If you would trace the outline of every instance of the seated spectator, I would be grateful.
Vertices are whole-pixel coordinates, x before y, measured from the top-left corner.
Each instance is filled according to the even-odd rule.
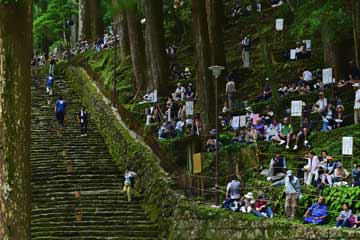
[[[344,106],[342,105],[337,105],[336,107],[334,119],[334,128],[339,128],[343,126],[344,114]]]
[[[336,227],[339,228],[346,227],[350,227],[350,219],[352,215],[352,211],[349,207],[349,205],[348,203],[344,203],[343,206],[343,211],[341,211],[339,216],[336,219]]]
[[[333,184],[333,177],[332,177],[337,166],[337,162],[334,162],[332,156],[325,156],[327,157],[322,159],[324,160],[320,162],[319,174],[320,176],[322,186],[324,186],[328,185],[331,187]],[[323,154],[327,152],[325,151],[323,151]]]
[[[244,132],[237,130],[231,140],[231,143],[243,143],[245,138],[242,133]]]
[[[194,100],[194,93],[192,89],[192,85],[193,84],[189,83],[186,89],[185,99],[186,98],[188,100]]]
[[[176,101],[180,100],[184,100],[185,95],[186,91],[184,87],[183,87],[181,83],[177,83],[177,87],[174,93],[174,100]]]
[[[318,171],[320,163],[319,159],[318,158],[314,153],[312,150],[309,150],[307,154],[308,163],[307,164],[304,168],[305,172],[304,173],[304,181],[306,185],[312,185],[314,179],[316,183],[317,181],[319,176],[318,175]]]
[[[167,123],[165,122],[163,122],[163,123],[160,127],[158,131],[158,139],[160,140],[164,140],[168,138],[169,136],[169,135],[168,131],[166,127]]]
[[[355,187],[360,186],[360,164],[358,164],[355,166],[357,167],[352,170],[353,186]],[[360,219],[359,220],[360,222]]]
[[[180,117],[177,121],[175,129],[176,133],[177,138],[178,137],[183,135],[183,128],[185,124],[184,125],[184,121],[180,120],[182,119]]]
[[[269,218],[273,218],[273,212],[269,205],[270,205],[270,203],[266,195],[265,194],[261,194],[257,200],[255,202],[255,211],[253,212],[254,214],[255,215],[262,218],[263,217]]]
[[[272,139],[274,140],[272,141],[276,141],[280,142],[279,145],[284,145],[282,144],[286,143],[286,149],[287,149],[291,148],[289,146],[292,134],[293,134],[293,128],[291,124],[290,123],[289,118],[285,117],[284,120],[283,124],[282,124],[280,133]]]
[[[271,6],[273,7],[277,7],[282,5],[283,3],[283,1],[281,0],[271,0]]]
[[[148,89],[146,94],[145,94],[143,98],[144,102],[140,102],[142,103],[146,102],[153,103],[154,101],[154,94],[152,90],[150,89]]]
[[[266,128],[265,137],[265,141],[270,141],[276,136],[280,134],[281,130],[281,123],[280,123],[275,119],[273,119],[271,124]]]
[[[334,122],[333,117],[334,113],[333,112],[333,107],[332,103],[329,103],[325,110],[321,112],[322,118],[322,129],[319,131],[324,132],[334,129],[333,128]]]
[[[276,152],[275,157],[271,159],[269,169],[269,174],[267,180],[270,181],[276,181],[281,179],[285,177],[286,169],[286,159],[281,154],[281,152]]]
[[[206,150],[207,152],[211,152],[216,150],[216,129],[212,129],[210,132],[210,136],[208,140],[207,141],[206,146]],[[221,145],[220,141],[218,145],[218,146],[220,150]]]
[[[314,104],[312,108],[313,112],[318,112],[320,113],[326,110],[328,103],[327,98],[325,98],[323,92],[320,92],[319,95],[319,100]]]
[[[321,79],[316,80],[318,81],[313,85],[314,92],[315,91],[323,92],[324,90],[324,85]]]
[[[298,149],[298,145],[300,138],[304,138],[304,146],[306,146],[308,145],[308,141],[307,141],[309,133],[310,127],[310,123],[308,119],[309,118],[304,118],[302,122],[301,123],[300,129],[298,133],[296,135],[295,146],[294,144],[293,150],[297,150]]]
[[[304,223],[317,224],[323,224],[328,216],[328,212],[327,207],[325,204],[325,200],[324,197],[320,196],[317,202],[310,207],[308,209],[305,213],[304,216]]]
[[[302,83],[299,87],[299,88],[298,90],[300,95],[304,95],[310,93],[310,86],[306,83]]]
[[[261,118],[262,118],[263,123],[267,125],[271,124],[272,120],[273,115],[274,117],[274,113],[271,109],[269,105],[267,105],[265,109],[265,111]]]
[[[295,84],[297,83],[292,83],[291,87],[289,87],[288,92],[291,94],[295,94],[299,92],[299,87]]]
[[[289,92],[288,91],[288,87],[284,84],[280,84],[280,88],[278,90],[278,95],[281,97],[287,96]]]
[[[261,119],[258,119],[255,125],[254,125],[252,130],[251,133],[253,137],[252,139],[256,142],[257,140],[261,140],[264,139],[265,133],[265,125],[263,124]]]
[[[240,210],[241,212],[246,213],[253,213],[255,210],[255,200],[252,192],[249,192],[245,195],[244,196],[243,201],[244,203]]]
[[[336,186],[346,186],[347,184],[346,180],[345,182],[344,180],[348,177],[349,173],[347,171],[342,165],[343,164],[339,163],[336,166],[336,167],[333,174],[332,173],[333,185]]]

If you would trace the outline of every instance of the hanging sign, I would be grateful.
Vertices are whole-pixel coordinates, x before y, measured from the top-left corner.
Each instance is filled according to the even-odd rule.
[[[343,137],[342,140],[342,155],[353,155],[353,137]]]
[[[291,116],[302,116],[302,101],[291,101]]]
[[[197,153],[193,155],[193,174],[200,173],[201,173],[202,169],[202,157],[201,153]]]
[[[276,23],[275,27],[277,31],[282,31],[283,30],[284,20],[283,18],[278,18],[280,19],[276,19]]]
[[[292,60],[296,60],[296,49],[290,49],[290,59]]]
[[[329,84],[333,83],[333,75],[332,68],[326,68],[328,69],[323,69],[322,72],[322,79],[324,84]]]
[[[241,117],[240,115],[240,127],[245,127],[246,125],[246,115],[242,115]]]
[[[193,101],[189,101],[187,102],[186,103],[186,116],[193,115]]]
[[[233,129],[238,129],[240,126],[240,116],[235,116],[232,118],[231,125]]]

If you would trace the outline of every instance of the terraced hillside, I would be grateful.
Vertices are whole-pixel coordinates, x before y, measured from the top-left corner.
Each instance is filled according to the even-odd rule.
[[[107,147],[95,126],[90,121],[88,137],[81,137],[75,114],[80,108],[79,99],[63,77],[57,77],[55,81],[54,97],[48,102],[44,87],[44,77],[34,77],[32,84],[32,137],[31,154],[32,176],[32,220],[31,227],[32,239],[117,239],[128,240],[132,239],[143,240],[158,239],[159,232],[157,226],[150,221],[141,207],[138,199],[134,199],[131,203],[127,202],[126,196],[121,192],[122,186],[121,174],[109,154]],[[53,112],[53,106],[60,93],[67,102],[67,116],[65,127],[61,132]]]

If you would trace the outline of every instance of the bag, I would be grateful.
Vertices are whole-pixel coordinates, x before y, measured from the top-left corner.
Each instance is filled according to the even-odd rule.
[[[355,223],[357,218],[353,213],[349,219],[349,223],[351,228]]]

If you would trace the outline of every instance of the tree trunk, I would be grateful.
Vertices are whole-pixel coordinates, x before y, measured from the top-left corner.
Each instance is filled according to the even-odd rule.
[[[340,77],[340,62],[338,61],[341,61],[338,56],[339,54],[338,47],[334,39],[332,39],[331,32],[328,27],[326,22],[322,26],[321,31],[321,35],[323,46],[323,54],[324,66],[329,68],[332,67],[333,69],[333,76],[337,79],[341,78]]]
[[[116,29],[116,34],[119,35],[120,57],[120,58],[122,62],[126,61],[126,60],[130,53],[129,45],[128,32],[127,27],[126,16],[124,11],[118,13],[113,17],[113,21],[115,24],[114,28]],[[115,5],[117,4],[118,0],[112,0],[112,4]]]
[[[90,0],[79,0],[79,39],[82,40],[90,40],[92,39],[91,34],[91,23],[90,8],[89,1],[92,1]]]
[[[151,60],[150,47],[150,27],[149,29],[146,25],[145,27],[144,36],[145,44],[145,48],[146,64],[147,68],[146,69],[146,81],[147,89],[156,89],[155,85],[154,87],[153,74],[151,64],[152,58]]]
[[[209,36],[209,40],[211,55],[211,60],[210,64],[213,65],[226,66],[224,43],[223,35],[224,37],[224,9],[223,5],[222,0],[206,0],[206,6],[207,20]],[[226,82],[225,84],[224,78],[218,79],[218,94],[225,94],[225,88]]]
[[[192,16],[195,56],[196,82],[196,86],[197,96],[201,117],[203,124],[203,134],[207,134],[211,129],[215,127],[215,94],[214,85],[210,75],[208,68],[210,64],[210,55],[208,33],[208,29],[206,17],[205,0],[192,0]]]
[[[163,0],[155,0],[149,1],[144,1],[144,6],[146,21],[147,36],[149,41],[149,49],[152,77],[153,84],[155,89],[157,89],[160,96],[167,96],[168,92],[169,67],[166,59],[165,48],[164,30],[163,21]]]
[[[145,76],[146,67],[145,52],[144,39],[142,33],[140,24],[140,20],[137,14],[137,7],[133,7],[128,9],[126,13],[126,19],[127,23],[129,40],[131,57],[132,63],[133,73],[134,73],[137,91],[136,92],[136,97],[145,92],[145,82],[146,74]]]
[[[87,0],[89,1],[90,19],[90,23],[91,35],[93,40],[97,40],[102,37],[103,37],[104,33],[104,25],[102,17],[102,12],[101,7],[100,0]]]
[[[355,54],[357,67],[360,67],[360,1],[358,0],[352,0],[352,14],[353,28],[354,42]]]
[[[226,64],[225,58],[224,41],[223,37],[224,35],[224,10],[222,0],[206,0],[207,24],[208,24],[209,40],[211,55],[211,65],[216,65],[225,66]]]
[[[33,45],[32,32],[32,1],[28,0],[12,1],[10,3],[0,3],[0,113],[0,239],[31,239],[30,230],[31,203],[30,166],[29,146],[30,142],[31,106],[31,92],[30,87],[31,81],[30,64],[32,56]]]

